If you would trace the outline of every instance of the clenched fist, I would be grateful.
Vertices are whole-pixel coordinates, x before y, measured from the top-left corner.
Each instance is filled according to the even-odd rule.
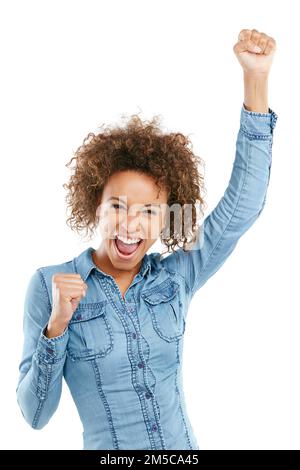
[[[276,42],[274,38],[256,30],[242,29],[238,36],[238,42],[234,45],[233,50],[244,71],[246,72],[262,74],[268,75],[270,70],[276,49]]]
[[[69,322],[82,297],[86,295],[87,285],[78,274],[55,273],[52,277],[52,296],[53,302],[51,314],[45,334],[49,338],[60,335],[63,333]]]

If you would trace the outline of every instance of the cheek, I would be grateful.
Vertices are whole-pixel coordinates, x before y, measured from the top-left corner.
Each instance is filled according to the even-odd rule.
[[[150,220],[149,220],[147,228],[147,238],[152,239],[150,240],[155,240],[158,238],[159,238],[162,228],[162,223],[159,217],[154,217]]]
[[[115,221],[108,217],[105,219],[100,220],[99,225],[99,230],[102,238],[110,238],[113,234],[116,227],[115,226]]]
[[[101,218],[99,222],[99,229],[102,237],[105,238],[112,238],[114,234],[114,233],[117,229],[122,221],[124,220],[124,216],[121,214],[117,214],[113,212],[108,213],[110,214],[106,214],[106,216]]]
[[[159,224],[153,224],[151,227],[151,232],[150,230],[148,238],[151,240],[155,240],[159,237],[160,233],[160,228]]]
[[[156,240],[159,236],[162,229],[163,223],[163,218],[161,214],[156,214],[158,215],[147,216],[149,215],[143,216],[140,218],[140,222],[141,228],[143,233],[147,239]]]

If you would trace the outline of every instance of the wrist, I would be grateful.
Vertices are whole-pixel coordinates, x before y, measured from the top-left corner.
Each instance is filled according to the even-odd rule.
[[[45,336],[48,338],[52,338],[54,337],[61,336],[64,332],[68,325],[66,324],[59,323],[50,320],[45,330]]]
[[[244,75],[258,79],[268,79],[269,75],[269,72],[256,71],[252,71],[246,70],[243,69],[243,73]]]

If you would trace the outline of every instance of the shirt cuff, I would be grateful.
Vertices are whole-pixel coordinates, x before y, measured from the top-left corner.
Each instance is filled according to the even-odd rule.
[[[275,127],[278,116],[270,107],[268,113],[263,113],[250,111],[246,110],[244,103],[243,103],[240,116],[240,124],[243,129],[249,134],[255,136],[267,135],[271,135]]]
[[[55,337],[49,338],[45,335],[45,331],[48,325],[48,322],[42,330],[39,339],[37,347],[37,353],[40,358],[45,362],[50,363],[54,363],[59,361],[65,357],[69,337],[68,326],[61,335]]]

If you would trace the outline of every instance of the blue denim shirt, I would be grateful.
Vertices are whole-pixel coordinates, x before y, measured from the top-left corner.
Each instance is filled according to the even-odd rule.
[[[61,394],[63,377],[68,385],[83,425],[83,449],[200,449],[187,412],[182,381],[182,352],[187,313],[192,297],[222,265],[236,246],[239,239],[258,218],[265,204],[270,175],[272,142],[277,116],[269,107],[269,113],[248,112],[242,104],[239,130],[236,143],[236,153],[230,180],[225,193],[211,213],[204,219],[202,229],[192,250],[186,253],[181,249],[162,258],[156,252],[144,255],[140,269],[123,297],[113,277],[103,272],[94,264],[91,254],[94,249],[90,246],[73,259],[62,263],[38,268],[30,278],[25,298],[23,326],[24,342],[17,387],[17,400],[25,419],[34,430],[43,428],[57,409]],[[52,275],[58,272],[79,273],[88,286],[87,295],[83,297],[74,313],[68,326],[60,336],[48,339],[44,334],[52,307]]]

